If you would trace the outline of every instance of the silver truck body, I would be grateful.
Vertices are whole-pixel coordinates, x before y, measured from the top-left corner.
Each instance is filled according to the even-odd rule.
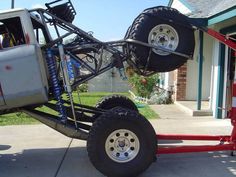
[[[0,49],[0,110],[15,108],[21,107],[34,104],[39,104],[44,103],[48,101],[48,83],[45,60],[42,53],[41,49],[35,37],[33,27],[31,21],[30,15],[28,11],[24,9],[19,9],[15,10],[12,10],[0,12],[0,22],[10,18],[19,17],[21,22],[24,35],[25,39],[27,37],[28,43],[7,48]]]

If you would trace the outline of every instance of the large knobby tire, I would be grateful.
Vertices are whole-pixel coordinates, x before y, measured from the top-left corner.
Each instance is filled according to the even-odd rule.
[[[157,142],[156,135],[154,130],[150,123],[141,115],[135,111],[130,110],[116,107],[110,110],[105,113],[98,118],[93,125],[90,131],[89,136],[87,142],[87,149],[89,157],[91,161],[95,168],[105,175],[109,177],[131,177],[136,176],[146,170],[151,164],[154,160],[156,156]]]
[[[104,97],[96,104],[96,108],[108,110],[116,107],[120,107],[136,111],[138,111],[138,108],[137,107],[132,100],[131,100],[125,96],[121,95],[110,95],[105,97]]]
[[[194,31],[188,21],[187,17],[176,10],[169,7],[164,7],[163,6],[151,8],[146,10],[138,16],[129,30],[128,38],[136,40],[169,49],[170,50],[182,53],[190,56],[193,55],[194,49],[195,44]],[[149,71],[162,72],[166,72],[171,71],[178,68],[186,62],[187,58],[166,52],[159,50],[153,49],[152,51],[147,69]],[[150,48],[140,45],[136,44],[132,44],[130,48],[132,54],[135,59],[135,62],[138,68],[143,69],[147,64],[148,57],[150,52]]]

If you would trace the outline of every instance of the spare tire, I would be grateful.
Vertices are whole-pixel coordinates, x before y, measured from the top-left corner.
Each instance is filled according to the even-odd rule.
[[[195,44],[194,31],[192,27],[188,21],[188,17],[180,13],[176,10],[172,8],[160,6],[148,9],[147,9],[136,18],[131,27],[126,38],[132,39],[146,43],[161,47],[181,53],[185,54],[190,56],[193,55]],[[186,62],[188,58],[167,52],[162,50],[152,49],[151,55],[150,52],[150,48],[137,44],[132,43],[130,46],[131,55],[133,56],[136,67],[143,70],[146,66],[148,71],[162,72],[166,72],[171,71],[178,68]],[[146,63],[150,54],[149,63]]]

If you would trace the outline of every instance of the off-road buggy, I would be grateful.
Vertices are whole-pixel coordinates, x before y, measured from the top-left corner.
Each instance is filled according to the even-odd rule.
[[[95,38],[90,34],[72,24],[76,11],[70,1],[57,0],[46,4],[47,9],[17,9],[0,12],[0,34],[8,33],[14,37],[15,45],[10,47],[3,47],[0,51],[0,113],[5,114],[20,111],[28,114],[46,125],[69,137],[87,141],[87,149],[90,160],[97,169],[107,176],[128,177],[135,176],[146,170],[155,159],[157,148],[157,140],[155,131],[149,122],[141,115],[133,102],[126,97],[117,95],[106,97],[94,107],[84,105],[74,102],[73,91],[80,85],[114,67],[118,69],[122,78],[126,78],[124,63],[126,63],[134,69],[137,74],[148,76],[160,72],[166,72],[176,69],[192,58],[194,50],[194,30],[203,25],[205,21],[190,19],[172,8],[160,6],[146,9],[136,18],[123,39],[118,41],[102,42]],[[45,106],[57,112],[57,115],[43,112],[37,108]],[[57,34],[56,39],[52,38],[51,33]],[[202,27],[201,30],[208,30]]]

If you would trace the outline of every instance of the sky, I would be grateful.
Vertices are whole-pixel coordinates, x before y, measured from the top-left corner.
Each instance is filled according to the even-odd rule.
[[[71,0],[77,12],[76,18],[73,23],[74,24],[85,31],[92,31],[94,36],[100,40],[104,41],[108,41],[121,39],[125,36],[126,31],[136,17],[145,9],[151,7],[163,5],[167,5],[170,0],[109,0]],[[37,7],[42,7],[46,3],[51,1],[49,0],[15,0],[15,8],[27,8],[29,9]],[[1,4],[0,9],[9,9],[11,6],[11,0],[1,0]]]

